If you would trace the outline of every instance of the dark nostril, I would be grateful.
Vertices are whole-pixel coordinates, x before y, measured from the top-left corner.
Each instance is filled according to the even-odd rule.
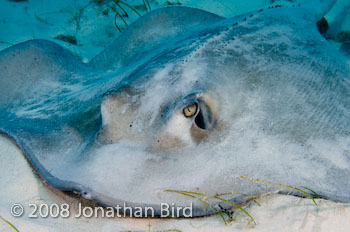
[[[197,115],[195,119],[195,123],[197,126],[198,127],[202,129],[206,129],[206,128],[203,115],[201,110],[200,110]]]
[[[195,117],[194,122],[198,128],[202,129],[203,130],[211,130],[215,126],[215,122],[213,117],[212,112],[209,106],[202,101],[200,101],[199,104],[199,110],[196,116]]]

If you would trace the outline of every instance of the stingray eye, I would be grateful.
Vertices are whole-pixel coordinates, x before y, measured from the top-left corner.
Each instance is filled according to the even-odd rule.
[[[194,116],[197,112],[198,107],[197,103],[194,103],[190,105],[185,107],[183,110],[183,113],[185,117],[190,117]]]

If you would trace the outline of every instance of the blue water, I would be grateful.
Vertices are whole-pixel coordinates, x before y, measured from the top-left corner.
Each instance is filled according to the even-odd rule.
[[[127,27],[139,17],[154,9],[174,5],[179,5],[199,8],[219,15],[225,17],[230,17],[269,6],[270,5],[290,5],[305,1],[290,1],[286,0],[282,1],[261,0],[249,1],[237,0],[233,1],[223,0],[151,0],[147,1],[141,0],[125,0],[125,2],[117,4],[112,1],[104,0],[64,0],[60,1],[50,0],[5,0],[0,2],[0,50],[17,43],[32,39],[45,39],[54,41],[69,50],[82,61],[87,62],[99,52],[101,51]],[[335,25],[330,31],[335,35],[340,31],[346,31],[350,29],[350,19],[349,15],[343,14],[344,4],[347,0],[342,0],[337,2],[336,6],[327,15],[327,20]],[[342,43],[335,43],[335,46],[340,47]],[[339,20],[335,23],[332,21]]]

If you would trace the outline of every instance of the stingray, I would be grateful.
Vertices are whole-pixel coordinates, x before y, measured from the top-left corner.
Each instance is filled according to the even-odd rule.
[[[332,6],[334,1],[312,1],[308,4],[288,7],[272,7],[229,18],[224,18],[201,10],[184,7],[169,7],[155,10],[140,18],[88,63],[83,63],[56,43],[44,40],[32,40],[17,44],[0,52],[0,129],[20,147],[33,167],[45,182],[59,190],[76,194],[105,206],[115,207],[124,203],[131,207],[154,207],[156,216],[161,214],[161,203],[193,207],[193,217],[211,214],[230,205],[217,199],[212,199],[211,206],[177,191],[206,194],[210,196],[219,196],[236,204],[243,203],[253,196],[272,191],[300,195],[296,188],[279,189],[273,184],[260,183],[257,179],[313,190],[312,194],[335,201],[350,202],[350,71],[346,57],[321,36],[316,24]]]

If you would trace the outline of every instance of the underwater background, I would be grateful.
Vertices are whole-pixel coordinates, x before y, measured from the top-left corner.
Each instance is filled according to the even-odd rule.
[[[174,5],[179,5],[199,8],[219,15],[225,17],[230,17],[269,6],[298,4],[306,1],[304,0],[192,0],[59,0],[0,0],[0,50],[4,49],[12,45],[31,39],[46,39],[56,42],[70,51],[82,61],[87,62],[106,47],[112,41],[129,25],[141,16],[152,10],[163,7]],[[344,41],[350,41],[350,9],[344,7],[344,3],[349,0],[338,0],[335,6],[326,16],[327,23],[333,26],[329,30],[331,35],[329,39],[336,46],[340,47]]]

